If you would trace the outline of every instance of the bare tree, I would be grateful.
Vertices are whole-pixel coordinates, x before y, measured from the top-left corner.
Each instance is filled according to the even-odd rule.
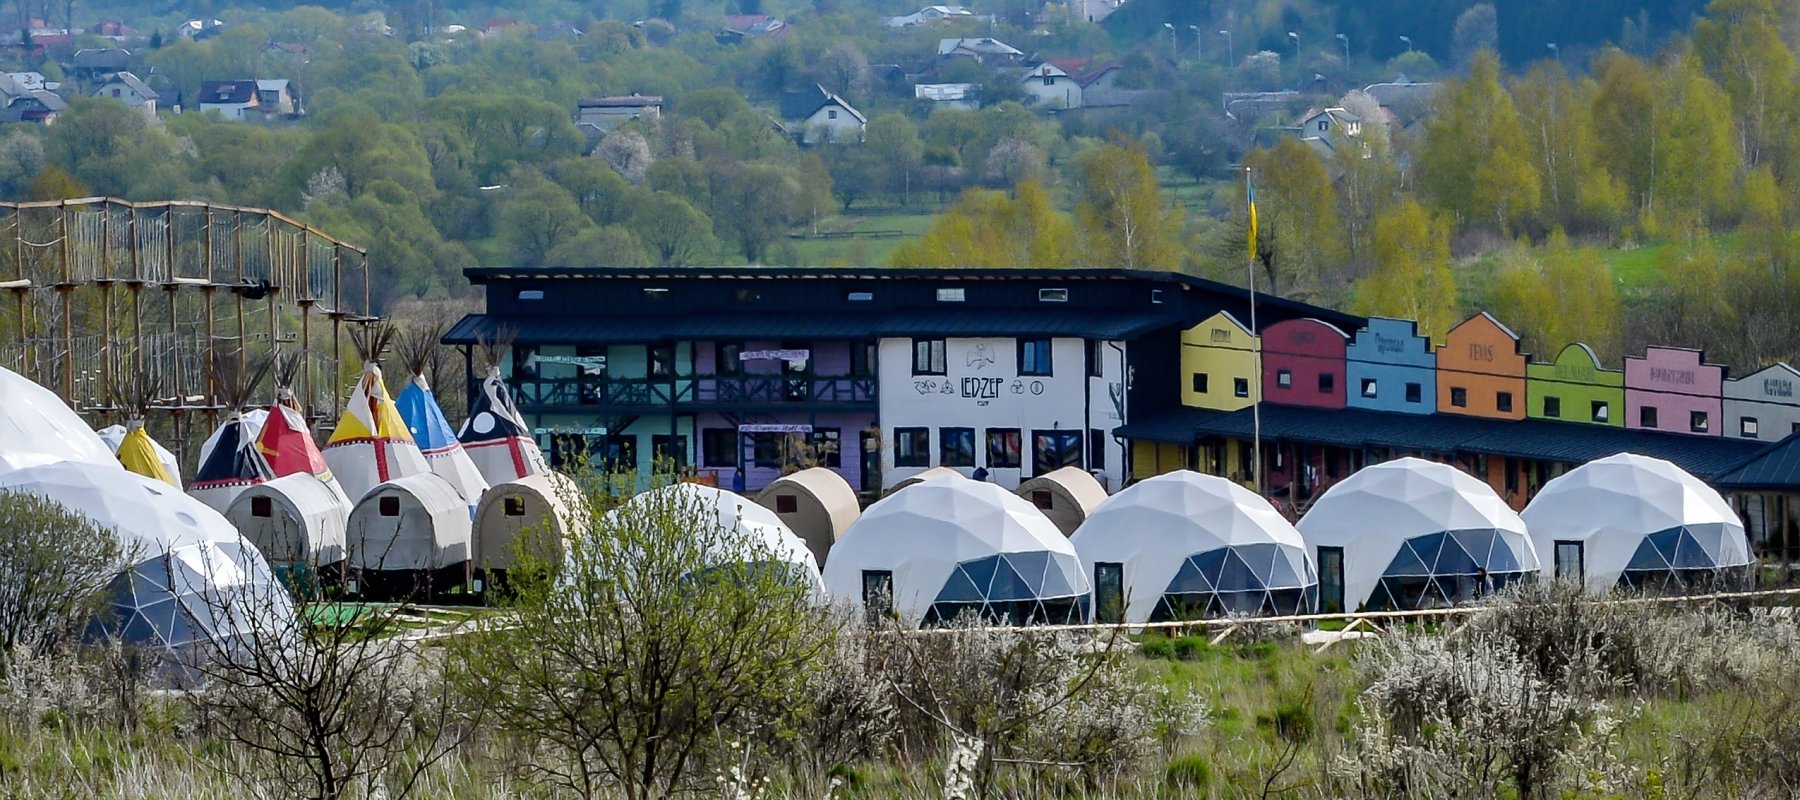
[[[239,759],[224,765],[252,787],[283,796],[333,800],[379,787],[389,799],[409,796],[424,773],[466,740],[479,717],[452,692],[433,653],[406,636],[412,609],[404,603],[382,606],[345,604],[327,599],[308,573],[295,572],[293,600],[274,583],[232,594],[206,593],[214,619],[235,621],[238,636],[209,638],[195,654],[193,669],[204,683],[186,697]]]

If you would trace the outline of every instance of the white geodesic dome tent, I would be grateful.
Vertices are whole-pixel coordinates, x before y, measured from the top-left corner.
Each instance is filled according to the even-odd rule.
[[[0,367],[0,472],[28,466],[68,460],[123,469],[105,442],[73,410],[51,391],[6,368]]]
[[[124,642],[159,648],[179,660],[204,656],[207,641],[228,648],[254,636],[283,637],[292,631],[294,613],[285,590],[277,582],[263,556],[216,511],[163,482],[129,472],[118,466],[65,461],[0,472],[0,488],[49,498],[115,532],[128,561],[111,588],[109,612],[96,621],[101,633],[120,636]]]
[[[1296,527],[1312,552],[1319,577],[1321,611],[1404,610],[1442,606],[1473,600],[1538,572],[1538,559],[1523,521],[1487,484],[1451,466],[1414,458],[1404,458],[1364,468],[1331,488],[1315,502]]]
[[[1543,576],[1580,578],[1590,592],[1603,593],[1619,586],[1658,592],[1677,592],[1715,587],[1732,588],[1747,580],[1751,558],[1743,522],[1718,492],[1670,462],[1633,454],[1619,454],[1588,463],[1548,482],[1521,515],[1530,529]]]
[[[866,610],[873,604],[888,604],[904,620],[937,625],[968,611],[1015,624],[1085,622],[1092,595],[1074,548],[1060,530],[1028,501],[995,484],[954,477],[943,477],[909,486],[872,505],[833,547],[824,575],[826,588],[836,602]]]
[[[694,483],[681,482],[658,488],[634,497],[627,505],[663,504],[679,513],[694,515],[694,524],[718,527],[702,537],[713,550],[703,556],[715,566],[773,559],[777,565],[788,569],[820,599],[824,598],[824,586],[817,562],[805,542],[786,525],[775,512],[731,491]],[[613,511],[608,517],[615,517],[621,512]]]
[[[1286,615],[1311,613],[1316,606],[1317,580],[1311,558],[1299,533],[1267,500],[1228,479],[1182,470],[1140,481],[1104,502],[1070,538],[1094,587],[1096,615],[1133,623],[1238,615]],[[1123,599],[1122,617],[1109,608]]]

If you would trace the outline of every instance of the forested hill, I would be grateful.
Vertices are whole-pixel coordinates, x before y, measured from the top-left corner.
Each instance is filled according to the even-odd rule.
[[[1329,39],[1336,33],[1346,34],[1357,57],[1391,58],[1409,49],[1402,36],[1412,39],[1412,47],[1446,63],[1455,59],[1458,37],[1458,21],[1478,0],[1259,0],[1251,5],[1237,0],[1132,0],[1106,21],[1106,26],[1117,38],[1135,40],[1161,29],[1164,22],[1175,20],[1178,31],[1193,23],[1203,27],[1222,19],[1235,19],[1257,27],[1238,37],[1237,51],[1268,50],[1281,53],[1293,50],[1287,31],[1304,32]],[[1498,52],[1507,63],[1519,66],[1548,56],[1552,42],[1566,53],[1591,51],[1612,43],[1640,53],[1673,35],[1687,31],[1706,6],[1705,0],[1492,0]],[[1481,34],[1468,28],[1473,20],[1464,23],[1463,39]]]

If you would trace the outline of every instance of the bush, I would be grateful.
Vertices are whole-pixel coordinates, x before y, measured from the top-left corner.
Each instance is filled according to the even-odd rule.
[[[0,680],[8,675],[7,654],[17,649],[34,650],[54,649],[74,639],[95,614],[103,608],[106,588],[120,570],[125,556],[115,534],[51,499],[0,489],[0,520],[4,520],[4,546],[0,548],[0,611]]]
[[[1201,755],[1191,754],[1178,757],[1171,761],[1165,770],[1165,781],[1168,786],[1179,789],[1197,790],[1207,787],[1211,781],[1211,766]]]
[[[1202,658],[1210,646],[1206,639],[1194,636],[1185,636],[1172,641],[1172,651],[1173,657],[1182,661],[1194,661]]]
[[[1174,642],[1166,637],[1159,635],[1146,635],[1139,644],[1140,655],[1148,659],[1170,659],[1174,657]]]

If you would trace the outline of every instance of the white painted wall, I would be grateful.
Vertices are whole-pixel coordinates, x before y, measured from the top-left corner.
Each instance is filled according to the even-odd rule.
[[[1767,442],[1779,441],[1800,428],[1800,372],[1785,364],[1776,364],[1742,378],[1725,381],[1723,385],[1723,411],[1725,418],[1721,433],[1727,437],[1750,438],[1742,435],[1742,420],[1746,417],[1757,419],[1757,434],[1752,438]]]
[[[989,480],[1011,489],[1033,474],[1032,430],[1081,430],[1083,434],[1083,463],[1091,469],[1089,431],[1100,430],[1105,441],[1105,461],[1101,474],[1110,491],[1119,488],[1123,478],[1125,452],[1110,432],[1121,423],[1112,395],[1123,391],[1124,345],[1101,347],[1101,376],[1088,378],[1084,339],[1058,338],[1052,341],[1052,376],[1018,376],[1016,338],[953,338],[946,341],[946,376],[913,375],[913,339],[885,338],[879,344],[880,417],[883,434],[882,484],[885,488],[938,464],[941,454],[940,428],[974,428],[976,465],[987,466],[986,430],[990,428],[1018,428],[1022,434],[1021,468],[990,468]],[[930,428],[930,459],[928,467],[895,467],[895,429],[915,427]],[[973,468],[958,468],[967,475]]]
[[[807,145],[823,142],[848,143],[862,142],[864,134],[864,124],[847,110],[833,103],[828,103],[813,113],[803,124],[803,140]],[[833,111],[837,117],[832,118]]]
[[[1069,109],[1078,108],[1083,105],[1083,88],[1074,78],[1063,75],[1048,76],[1050,83],[1045,85],[1045,76],[1031,74],[1020,82],[1024,93],[1033,98],[1034,104],[1044,108],[1058,108]]]

